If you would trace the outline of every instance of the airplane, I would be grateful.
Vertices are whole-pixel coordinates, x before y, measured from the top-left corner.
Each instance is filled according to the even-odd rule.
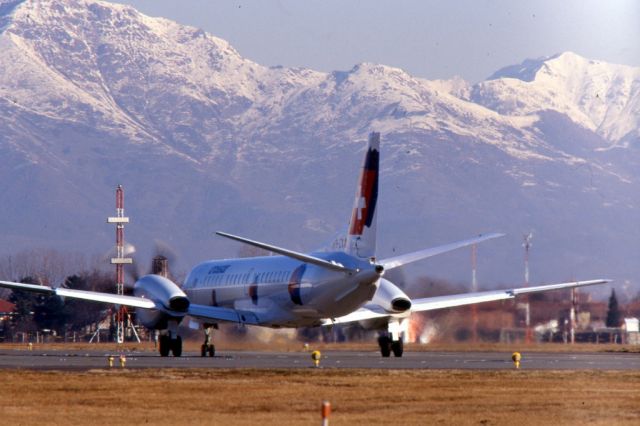
[[[504,234],[491,233],[444,245],[379,260],[376,256],[376,240],[380,150],[380,133],[370,133],[347,233],[335,240],[328,249],[307,254],[222,232],[217,235],[275,253],[269,256],[204,261],[193,267],[181,286],[160,275],[150,274],[141,277],[134,283],[133,296],[112,294],[6,281],[0,281],[1,287],[126,306],[135,308],[139,321],[148,328],[159,331],[159,351],[161,356],[182,356],[182,341],[178,326],[187,315],[205,330],[205,340],[201,347],[201,356],[214,356],[215,348],[211,339],[211,329],[223,322],[276,328],[291,327],[329,326],[354,322],[365,323],[380,330],[378,341],[381,355],[401,357],[404,351],[403,340],[411,313],[509,299],[523,294],[608,283],[606,279],[581,281],[413,299],[384,276],[387,271],[430,257],[497,238]]]

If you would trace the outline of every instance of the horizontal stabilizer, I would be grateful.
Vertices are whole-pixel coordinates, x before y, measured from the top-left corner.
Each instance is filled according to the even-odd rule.
[[[498,233],[492,233],[490,234],[482,234],[477,237],[440,246],[426,249],[386,259],[379,262],[387,270],[391,269],[420,260],[468,246],[503,236],[506,234]]]
[[[224,237],[250,245],[298,260],[307,263],[313,264],[330,270],[352,274],[359,271],[347,268],[340,264],[315,257],[268,244],[221,232],[216,232],[216,234]]]

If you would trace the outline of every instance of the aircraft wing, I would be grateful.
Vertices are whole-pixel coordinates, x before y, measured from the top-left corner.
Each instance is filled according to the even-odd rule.
[[[15,290],[20,290],[50,295],[73,298],[139,308],[166,310],[166,308],[147,298],[98,292],[69,289],[60,287],[56,288],[48,286],[12,282],[4,281],[0,281],[0,287],[3,287]],[[258,324],[258,319],[254,313],[225,308],[193,304],[188,307],[188,314],[193,317],[205,321],[224,321],[256,325]]]
[[[377,262],[383,266],[386,271],[400,266],[437,255],[475,244],[492,239],[504,236],[506,234],[496,233],[491,233],[489,234],[482,234],[477,237],[440,246],[426,249],[398,256],[382,260]]]
[[[212,322],[223,321],[254,325],[259,325],[259,321],[255,313],[227,308],[203,305],[191,304],[188,309],[187,314],[194,318],[204,322]]]
[[[323,321],[322,325],[327,326],[367,320],[379,318],[390,317],[398,314],[392,314],[386,311],[380,306],[373,304],[367,304],[367,305],[344,316],[325,320]]]
[[[552,284],[500,290],[495,290],[434,297],[417,299],[412,300],[412,312],[426,311],[487,302],[510,299],[522,294],[541,292],[553,290],[579,287],[595,285],[611,282],[611,280],[603,279],[598,280],[580,281]]]
[[[433,297],[413,299],[410,312],[420,312],[495,301],[515,298],[517,295],[562,289],[604,284],[612,281],[604,278],[596,280],[578,281],[534,286],[509,289],[467,293]],[[377,305],[369,304],[347,315],[333,319],[325,321],[324,325],[347,323],[385,317],[400,316],[405,316],[407,313],[397,314],[387,312]]]
[[[88,291],[69,289],[60,287],[56,288],[47,286],[20,283],[4,281],[0,281],[0,287],[10,288],[10,289],[27,291],[59,296],[113,304],[134,307],[151,309],[160,307],[152,300],[140,297]]]

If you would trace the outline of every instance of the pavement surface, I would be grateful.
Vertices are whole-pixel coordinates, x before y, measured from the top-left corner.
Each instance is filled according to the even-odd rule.
[[[511,353],[495,352],[405,352],[402,358],[382,358],[378,352],[348,351],[326,351],[321,354],[320,368],[365,369],[448,369],[493,370],[514,369]],[[164,357],[148,352],[124,352],[126,368],[249,368],[262,369],[285,368],[314,368],[310,352],[277,352],[225,351],[216,354],[214,358],[203,358],[197,353],[184,353],[182,357]],[[11,349],[5,350],[0,349],[0,369],[87,370],[109,368],[109,356],[113,357],[113,368],[120,368],[120,353],[116,352],[76,350],[72,351]],[[547,353],[533,352],[523,353],[520,368],[528,370],[640,370],[640,353]]]

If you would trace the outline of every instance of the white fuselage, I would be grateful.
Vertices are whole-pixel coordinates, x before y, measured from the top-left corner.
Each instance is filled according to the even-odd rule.
[[[261,325],[276,327],[319,325],[321,319],[333,318],[348,314],[361,306],[373,297],[378,285],[379,277],[374,274],[349,274],[320,267],[283,256],[268,256],[254,258],[215,260],[204,262],[194,267],[186,278],[183,289],[192,303],[229,308],[254,313],[258,318]],[[339,263],[348,268],[357,269],[371,268],[370,264],[341,252],[313,254],[320,258]]]

